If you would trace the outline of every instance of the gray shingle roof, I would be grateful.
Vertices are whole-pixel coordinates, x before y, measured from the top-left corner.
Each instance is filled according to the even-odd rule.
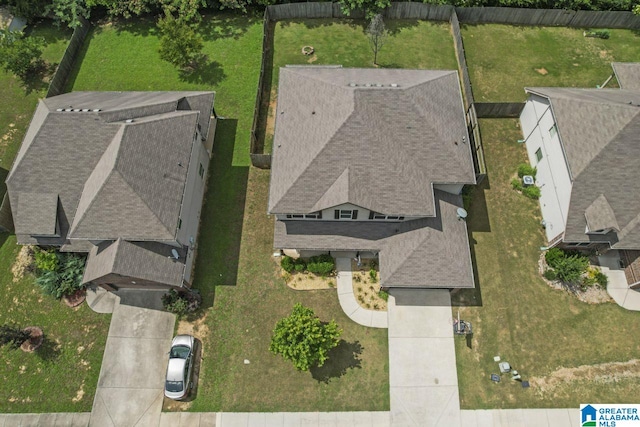
[[[183,250],[179,250],[180,260],[172,259],[171,249],[178,249],[171,246],[153,242],[130,242],[119,239],[114,242],[104,242],[94,248],[90,251],[83,279],[83,283],[97,280],[109,274],[115,274],[129,278],[149,281],[174,286],[182,286],[182,279],[185,267]]]
[[[347,202],[387,215],[428,216],[436,214],[431,183],[474,183],[475,179],[457,72],[451,71],[323,68],[319,67],[292,67],[280,69],[278,100],[269,204],[269,211],[273,213],[308,213]]]
[[[466,225],[465,221],[458,220],[456,209],[462,206],[462,197],[435,190],[436,212],[435,217],[402,222],[389,222],[355,221],[351,222],[306,220],[294,221],[276,221],[274,247],[281,249],[290,248],[314,250],[342,250],[379,251],[380,268],[382,285],[391,287],[450,288],[474,287],[474,283]]]
[[[59,195],[60,204],[59,218],[62,238],[46,240],[48,244],[64,244],[72,225],[71,238],[113,239],[120,237],[133,239],[166,240],[174,237],[176,230],[196,122],[201,125],[204,137],[208,129],[209,117],[214,96],[213,92],[75,92],[46,99],[40,102],[7,180],[7,184],[16,223],[16,233],[22,243],[31,240],[28,236],[33,233],[31,226],[39,213],[17,209],[22,192]],[[180,111],[195,106],[205,111]],[[75,111],[56,111],[69,108]],[[126,119],[135,119],[131,124]]]
[[[623,89],[631,89],[640,90],[640,63],[627,63],[613,62],[612,66],[620,87]]]
[[[12,209],[18,215],[15,215],[16,220],[14,225],[16,229],[28,229],[32,230],[32,234],[40,236],[55,236],[57,233],[56,227],[57,221],[58,199],[58,195],[50,193],[42,193],[22,192],[16,199],[18,204]]]
[[[640,187],[636,185],[640,180],[640,90],[533,88],[528,90],[549,98],[557,121],[558,132],[564,147],[573,182],[564,239],[568,242],[609,241],[614,248],[640,248]],[[617,226],[620,232],[603,235],[586,235],[587,217],[599,225]],[[604,198],[610,208],[610,212],[602,203]],[[595,213],[597,206],[606,208]]]
[[[602,194],[592,202],[585,210],[585,216],[589,230],[597,231],[598,230],[615,229],[616,231],[620,231],[614,212],[603,194]]]

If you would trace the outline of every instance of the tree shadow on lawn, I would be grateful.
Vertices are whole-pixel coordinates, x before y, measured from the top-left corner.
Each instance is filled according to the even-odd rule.
[[[23,82],[26,95],[28,95],[34,92],[46,91],[48,89],[50,82],[53,77],[58,65],[57,63],[51,63],[44,61],[42,61],[36,65]]]
[[[239,258],[249,170],[249,166],[233,166],[233,157],[238,121],[226,118],[218,120],[211,162],[209,166],[209,176],[199,231],[198,248],[194,278],[194,288],[198,289],[202,297],[202,310],[213,306],[216,285],[235,285],[237,281]],[[198,312],[203,313],[205,309]]]
[[[215,85],[219,83],[227,77],[220,63],[216,61],[210,61],[206,58],[194,70],[181,70],[179,74],[180,80],[191,83],[210,85]]]
[[[61,352],[60,349],[60,345],[55,341],[49,338],[47,334],[45,333],[43,338],[43,342],[41,346],[35,350],[35,354],[41,359],[46,362],[52,362],[59,358]]]
[[[340,377],[346,374],[349,369],[361,368],[361,360],[359,357],[363,350],[362,345],[357,341],[349,343],[341,339],[337,347],[331,349],[328,353],[328,359],[323,366],[310,368],[310,373],[315,380],[325,383],[329,383],[331,379]]]
[[[219,39],[232,38],[237,40],[245,34],[251,26],[263,19],[259,18],[253,18],[245,16],[240,16],[227,14],[223,15],[215,14],[206,14],[199,26],[199,34],[201,34],[205,41],[214,41]]]

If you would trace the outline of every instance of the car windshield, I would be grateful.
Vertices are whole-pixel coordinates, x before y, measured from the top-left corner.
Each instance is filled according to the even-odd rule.
[[[166,391],[171,392],[179,392],[183,391],[183,382],[181,381],[166,381]]]
[[[179,345],[171,348],[170,354],[170,358],[176,358],[185,359],[189,356],[190,348],[186,346]]]

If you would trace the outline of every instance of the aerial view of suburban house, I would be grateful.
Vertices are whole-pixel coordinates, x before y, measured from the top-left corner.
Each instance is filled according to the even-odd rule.
[[[214,92],[73,92],[40,101],[7,179],[7,187],[18,243],[58,247],[61,251],[89,253],[83,281],[112,290],[124,287],[178,288],[190,285],[199,220],[216,122],[210,119],[214,100]]]
[[[541,190],[540,204],[547,238],[550,246],[556,245],[572,248],[587,248],[605,252],[610,250],[619,257],[620,267],[624,268],[629,286],[640,286],[640,191],[634,183],[640,182],[640,171],[637,161],[640,156],[640,64],[613,63],[614,71],[621,88],[604,89],[554,88],[526,88],[528,99],[520,118],[530,164],[537,168],[537,184]]]
[[[378,257],[382,287],[445,288],[465,288],[474,287],[469,245],[461,194],[464,184],[476,184],[476,180],[457,71],[443,70],[353,69],[337,67],[296,66],[280,68],[279,87],[268,211],[276,216],[274,247],[304,257],[322,252],[334,255],[354,252],[364,257]]]

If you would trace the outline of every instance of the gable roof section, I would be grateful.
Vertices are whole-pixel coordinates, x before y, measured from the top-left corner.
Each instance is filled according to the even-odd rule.
[[[155,240],[171,239],[175,236],[196,124],[201,123],[208,127],[211,105],[205,106],[206,102],[213,102],[214,93],[209,92],[77,92],[49,98],[40,102],[7,180],[8,190],[16,223],[26,225],[15,228],[19,241],[27,242],[34,229],[35,213],[17,209],[20,193],[58,194],[60,202],[59,216],[61,235],[58,241],[46,241],[50,244],[63,244],[73,224],[71,237],[109,239],[125,237]],[[180,110],[194,106],[205,109],[202,115],[199,110]],[[179,111],[178,104],[182,101],[186,100]]]
[[[346,202],[388,215],[427,216],[435,214],[432,183],[474,183],[475,179],[458,78],[455,71],[353,69],[318,67],[291,67],[280,69],[280,76],[269,205],[270,213],[308,213],[340,203]]]
[[[564,241],[571,242],[610,241],[614,248],[629,248],[640,247],[640,187],[634,184],[640,181],[640,168],[638,164],[640,157],[640,90],[598,89],[531,88],[526,90],[546,97],[550,100],[557,123],[558,130],[570,168],[573,183],[565,230]],[[589,220],[595,223],[588,229],[595,230],[612,227],[620,232],[603,235],[585,234]]]
[[[640,63],[626,63],[614,62],[611,64],[614,71],[614,73],[619,84],[620,88],[625,89],[640,90]]]
[[[131,242],[121,239],[114,241],[105,241],[94,247],[91,251],[88,258],[83,279],[83,284],[92,281],[97,281],[108,274],[116,274],[120,276],[175,286],[182,286],[182,281],[185,265],[183,261],[172,258],[171,249],[176,249],[183,260],[185,255],[183,250],[159,243],[153,242]]]

